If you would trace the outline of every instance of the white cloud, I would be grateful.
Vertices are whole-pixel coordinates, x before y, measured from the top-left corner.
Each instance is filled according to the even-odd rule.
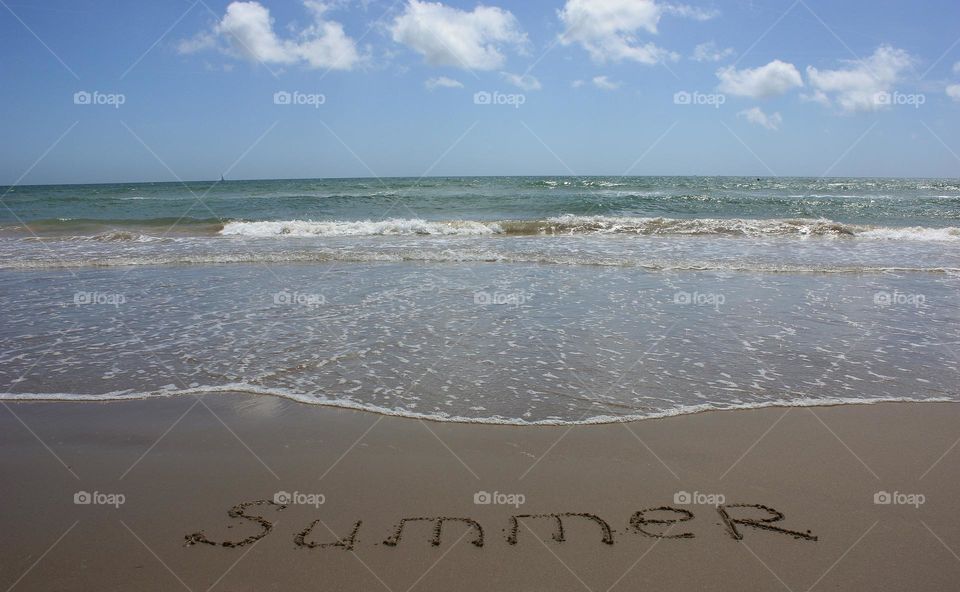
[[[177,51],[182,54],[189,54],[194,53],[215,47],[217,42],[217,38],[212,32],[201,32],[192,38],[181,40],[177,45]]]
[[[539,80],[535,77],[529,74],[520,75],[507,72],[500,72],[502,77],[511,84],[523,90],[529,91],[540,90],[542,86]]]
[[[782,122],[782,117],[778,111],[768,115],[758,107],[754,107],[739,112],[737,117],[743,117],[752,124],[760,125],[766,129],[775,131],[778,130]]]
[[[699,44],[695,47],[690,59],[699,62],[718,62],[734,55],[735,51],[731,48],[720,49],[715,42],[711,41],[705,43]]]
[[[463,88],[464,86],[460,81],[443,76],[432,78],[425,81],[425,85],[428,90],[432,91],[438,88]]]
[[[647,64],[654,64],[664,61],[676,61],[680,56],[651,42],[642,43],[638,38],[638,33],[656,34],[661,16],[665,14],[698,20],[705,20],[715,17],[716,13],[684,5],[660,4],[655,0],[566,0],[564,7],[557,13],[565,28],[559,40],[565,45],[579,43],[596,63],[616,62],[626,60]]]
[[[478,6],[472,11],[465,11],[436,2],[422,2],[418,0],[409,0],[404,12],[395,19],[390,29],[394,41],[408,46],[423,56],[428,64],[435,66],[452,66],[465,69],[490,70],[500,68],[505,63],[504,46],[523,47],[527,42],[526,34],[522,32],[518,22],[511,12],[496,7]]]
[[[660,7],[663,13],[685,18],[688,18],[699,21],[705,21],[710,20],[719,16],[720,12],[716,10],[703,9],[682,4],[667,4]]]
[[[915,62],[906,51],[882,44],[870,57],[863,60],[844,60],[850,67],[833,70],[819,70],[811,66],[807,66],[807,76],[814,93],[804,97],[828,106],[835,103],[844,112],[875,111],[886,107],[888,102],[877,98],[892,91],[894,83],[901,79],[901,74]]]
[[[572,89],[573,88],[578,88],[582,87],[585,83],[585,81],[580,79],[577,80],[574,80],[571,84]]]
[[[593,77],[592,81],[595,86],[603,90],[614,90],[618,89],[622,83],[609,80],[608,77],[604,75]]]
[[[955,74],[960,74],[960,62],[956,62],[953,66],[953,68],[952,69]]]
[[[758,99],[781,95],[794,88],[804,86],[800,73],[794,65],[778,60],[774,60],[766,65],[751,69],[738,70],[732,66],[719,69],[716,74],[720,80],[719,89],[723,92],[734,95]]]
[[[955,101],[960,102],[960,84],[954,84],[946,87],[946,93],[949,97]]]
[[[304,63],[310,67],[349,70],[361,63],[364,58],[357,49],[355,41],[346,35],[341,24],[323,18],[330,6],[316,0],[304,0],[303,4],[312,13],[313,22],[289,39],[281,39],[273,29],[274,21],[268,9],[256,1],[236,1],[229,4],[222,19],[217,22],[210,31],[202,32],[192,39],[181,41],[177,49],[182,53],[192,53],[206,49],[217,48],[227,54],[266,64],[290,65]]]

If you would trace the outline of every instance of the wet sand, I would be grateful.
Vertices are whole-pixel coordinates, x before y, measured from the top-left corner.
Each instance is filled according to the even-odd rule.
[[[960,445],[960,405],[931,403],[712,412],[636,423],[564,427],[524,427],[437,423],[304,405],[273,398],[228,394],[116,403],[8,403],[0,411],[0,530],[0,588],[7,590],[446,590],[794,590],[953,590],[960,575]]]

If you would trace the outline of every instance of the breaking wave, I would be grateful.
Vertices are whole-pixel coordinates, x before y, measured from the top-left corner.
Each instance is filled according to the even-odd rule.
[[[701,218],[693,219],[637,217],[564,215],[540,220],[473,221],[469,220],[437,221],[398,218],[376,221],[323,221],[301,220],[277,221],[235,221],[226,223],[219,234],[227,236],[265,237],[286,236],[292,237],[343,236],[411,236],[422,235],[447,236],[615,234],[760,237],[767,236],[827,237],[849,237],[879,240],[960,241],[960,228],[890,227],[848,224],[825,219],[723,219]]]

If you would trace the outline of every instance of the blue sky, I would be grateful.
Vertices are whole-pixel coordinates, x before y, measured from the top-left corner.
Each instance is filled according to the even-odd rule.
[[[843,0],[672,2],[657,0],[535,0],[527,2],[306,0],[214,1],[1,0],[0,5],[1,105],[0,184],[208,180],[226,171],[230,179],[263,178],[450,175],[673,174],[888,176],[960,176],[960,5],[954,0],[914,2]]]

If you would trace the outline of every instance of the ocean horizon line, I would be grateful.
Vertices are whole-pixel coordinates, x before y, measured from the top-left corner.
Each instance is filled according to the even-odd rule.
[[[39,188],[76,186],[81,187],[119,185],[155,185],[170,184],[174,185],[208,183],[215,184],[225,183],[287,181],[295,182],[312,181],[341,181],[452,179],[476,178],[480,179],[567,178],[606,178],[629,179],[676,178],[723,179],[771,179],[794,180],[808,179],[821,180],[833,179],[844,180],[937,180],[960,181],[960,176],[952,177],[908,176],[877,176],[851,175],[845,176],[823,175],[775,175],[697,174],[604,174],[600,173],[568,174],[539,174],[505,175],[483,174],[433,175],[422,176],[410,175],[356,176],[288,177],[229,178],[221,180],[215,178],[199,179],[123,181],[71,182],[59,183],[28,183],[0,184],[0,192],[13,190],[19,187]]]

